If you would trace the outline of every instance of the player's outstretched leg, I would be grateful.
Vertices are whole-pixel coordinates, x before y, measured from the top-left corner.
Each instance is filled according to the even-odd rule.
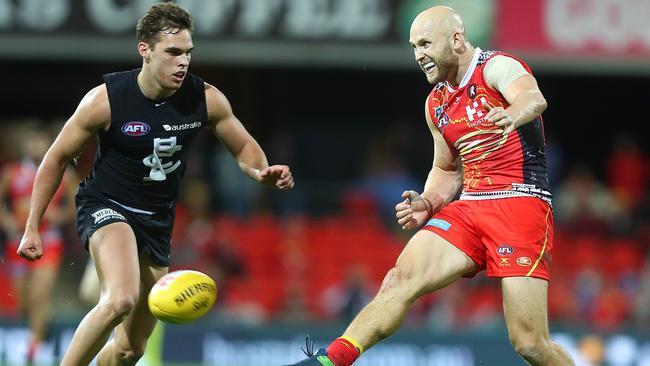
[[[543,279],[527,277],[511,277],[502,279],[502,285],[504,313],[510,340],[517,353],[531,365],[536,366],[569,366],[574,365],[573,360],[563,348],[550,340],[549,335],[547,313],[547,302],[548,282]]]
[[[156,324],[157,320],[151,313],[148,307],[148,295],[150,290],[158,279],[165,275],[168,271],[168,267],[161,267],[153,264],[148,254],[140,253],[140,276],[141,280],[140,295],[138,300],[134,308],[124,320],[115,329],[114,338],[105,345],[98,355],[97,366],[128,366],[135,365],[140,358],[144,355],[147,341],[153,331]]]
[[[477,266],[468,256],[447,241],[430,231],[422,230],[413,236],[399,257],[395,266],[387,274],[377,295],[355,318],[342,336],[331,343],[327,350],[321,349],[316,352],[312,348],[306,351],[308,358],[293,365],[336,366],[349,366],[359,357],[361,353],[381,340],[390,336],[397,330],[414,301],[421,296],[448,285],[463,275],[476,270]]]

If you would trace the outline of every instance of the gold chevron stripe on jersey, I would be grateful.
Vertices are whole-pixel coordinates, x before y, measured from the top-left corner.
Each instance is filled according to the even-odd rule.
[[[471,132],[461,137],[456,141],[455,145],[459,152],[460,156],[464,159],[464,163],[469,163],[481,160],[488,156],[489,154],[503,146],[507,140],[508,136],[509,135],[503,134],[503,129],[497,129],[493,130],[480,130]],[[479,135],[489,135],[486,139],[472,140],[474,137]],[[467,156],[479,151],[484,150],[479,156],[471,157]]]

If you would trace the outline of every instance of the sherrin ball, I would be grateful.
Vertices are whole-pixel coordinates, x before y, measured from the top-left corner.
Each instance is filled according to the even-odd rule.
[[[212,308],[217,296],[217,288],[214,280],[202,272],[190,270],[181,270],[170,272],[158,280],[151,290],[148,297],[148,305],[152,314],[159,319],[165,322],[178,324],[190,322],[204,315]]]

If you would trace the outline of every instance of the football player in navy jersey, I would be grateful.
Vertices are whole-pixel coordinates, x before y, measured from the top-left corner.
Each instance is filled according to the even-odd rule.
[[[104,75],[104,82],[87,93],[48,151],[37,172],[28,218],[18,254],[31,261],[38,260],[45,254],[38,228],[47,207],[61,181],[66,166],[79,152],[86,141],[97,136],[99,144],[92,172],[80,185],[76,198],[78,231],[95,264],[101,284],[100,302],[81,321],[62,360],[61,365],[88,365],[97,354],[97,365],[134,365],[144,352],[146,344],[156,322],[147,307],[147,295],[156,280],[168,272],[171,233],[179,187],[185,169],[188,147],[199,130],[207,128],[215,134],[237,161],[243,173],[263,185],[282,190],[291,189],[295,183],[287,165],[269,165],[262,149],[234,114],[226,97],[216,88],[188,72],[193,47],[191,15],[173,3],[153,5],[137,23],[138,51],[143,58],[142,69]],[[106,342],[114,329],[115,335],[111,342]]]

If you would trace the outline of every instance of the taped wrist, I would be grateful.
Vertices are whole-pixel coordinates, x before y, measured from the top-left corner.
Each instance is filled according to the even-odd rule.
[[[430,200],[427,198],[423,196],[419,196],[421,197],[429,216],[433,216],[434,212],[433,206]]]

